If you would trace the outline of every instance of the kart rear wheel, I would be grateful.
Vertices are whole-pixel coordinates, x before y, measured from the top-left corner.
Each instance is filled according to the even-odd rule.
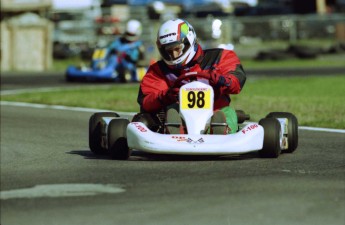
[[[261,125],[264,129],[264,141],[262,150],[258,151],[261,157],[270,158],[276,158],[280,155],[281,151],[280,142],[281,127],[279,122],[277,119],[271,118],[264,118],[259,121],[259,125]]]
[[[65,75],[65,80],[68,82],[72,82],[76,81],[76,79],[68,75]]]
[[[114,159],[127,160],[130,156],[132,151],[128,148],[126,131],[129,123],[129,120],[122,118],[117,118],[119,119],[114,119],[109,123],[108,130],[108,148],[110,152],[111,157]]]
[[[102,117],[118,117],[120,116],[116,113],[112,112],[98,112],[100,113],[95,113],[90,117],[89,122],[89,146],[91,151],[95,154],[105,154],[108,150],[104,148],[102,146],[102,128],[104,124],[102,124]]]
[[[285,150],[285,152],[291,153],[295,151],[297,149],[298,143],[298,121],[296,117],[296,116],[291,113],[287,112],[271,112],[265,117],[268,118],[287,118],[288,120],[288,149]]]

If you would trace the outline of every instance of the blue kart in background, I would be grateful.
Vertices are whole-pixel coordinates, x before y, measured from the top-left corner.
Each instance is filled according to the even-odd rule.
[[[117,81],[118,75],[117,71],[115,69],[118,61],[118,57],[116,54],[112,54],[108,48],[96,48],[93,53],[91,62],[90,67],[84,66],[69,66],[66,71],[65,75],[66,77],[66,81],[77,81],[81,80],[90,81]]]

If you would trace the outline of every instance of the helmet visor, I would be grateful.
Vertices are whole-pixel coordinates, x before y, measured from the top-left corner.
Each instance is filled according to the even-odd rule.
[[[181,41],[175,42],[164,45],[159,48],[160,53],[161,55],[164,59],[169,61],[178,59],[180,57],[191,47],[187,38],[185,38]]]
[[[125,35],[126,40],[131,41],[135,41],[139,38],[138,37],[137,35],[132,33],[126,32]]]

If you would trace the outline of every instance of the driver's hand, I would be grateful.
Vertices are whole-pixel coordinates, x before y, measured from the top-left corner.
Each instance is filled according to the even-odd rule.
[[[179,88],[169,88],[169,89],[162,91],[159,96],[159,99],[162,104],[167,106],[168,105],[178,102],[179,90]]]
[[[230,86],[230,82],[228,82],[225,76],[218,74],[214,71],[211,71],[210,74],[209,82],[211,86],[218,88],[224,86]]]

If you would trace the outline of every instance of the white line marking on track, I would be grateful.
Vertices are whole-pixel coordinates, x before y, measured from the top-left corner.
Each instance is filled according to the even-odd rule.
[[[112,110],[100,109],[91,108],[73,107],[57,105],[52,105],[40,104],[32,103],[18,102],[0,101],[0,105],[4,105],[22,107],[41,108],[52,109],[65,110],[72,111],[91,112],[103,112],[107,111],[108,112]],[[135,115],[135,113],[127,112],[118,112],[117,110],[117,114],[118,113],[125,116],[131,116]]]
[[[37,185],[33,187],[29,188],[8,190],[0,192],[0,199],[2,200],[20,198],[31,198],[54,197],[66,197],[87,196],[92,196],[102,194],[115,194],[125,192],[125,190],[118,185],[110,184],[103,185],[105,184],[50,184],[48,185]]]
[[[63,87],[52,87],[34,88],[29,88],[10,90],[2,90],[0,91],[0,95],[11,95],[27,93],[41,93],[46,92],[57,91],[74,90],[80,88],[96,88],[94,87],[101,88],[108,88],[112,86],[110,85],[104,85],[100,86],[90,85],[86,85],[84,86]]]
[[[2,90],[0,93],[2,95],[11,95],[27,93],[39,93],[55,91],[64,90],[69,88],[63,88],[65,89],[59,88],[38,88],[36,89],[25,89],[9,90]]]
[[[36,104],[34,103],[14,102],[4,101],[0,101],[0,105],[16,106],[21,107],[42,108],[46,108],[62,110],[76,111],[89,112],[98,112],[111,111],[109,110],[103,109],[87,108],[77,107],[73,107],[57,105]],[[345,129],[341,129],[323,128],[301,126],[300,126],[299,125],[299,129],[302,130],[320,131],[336,133],[345,133]],[[137,113],[131,112],[116,112],[118,113],[125,116],[132,116],[136,114]]]
[[[345,129],[339,129],[323,128],[308,127],[304,126],[299,126],[299,129],[304,130],[319,131],[331,132],[336,133],[345,133]]]

